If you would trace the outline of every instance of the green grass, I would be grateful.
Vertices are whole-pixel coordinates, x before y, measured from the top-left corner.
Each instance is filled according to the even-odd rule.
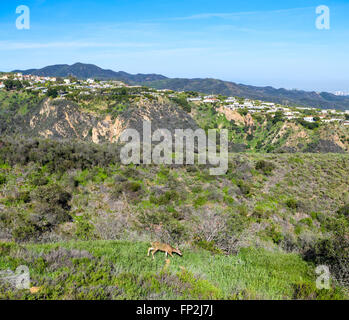
[[[315,279],[313,268],[304,262],[298,255],[267,251],[263,249],[242,249],[238,255],[232,256],[211,253],[202,249],[182,249],[183,257],[174,256],[167,270],[164,269],[165,257],[163,253],[157,253],[154,260],[146,256],[148,244],[140,242],[92,241],[48,244],[26,244],[22,246],[14,244],[0,244],[0,270],[14,270],[20,265],[26,265],[30,268],[31,285],[41,287],[40,293],[31,294],[26,290],[16,291],[0,288],[0,298],[33,299],[147,299],[151,298],[164,299],[293,299],[296,287],[313,288]],[[331,298],[344,298],[343,294],[334,295],[331,289],[324,297]],[[315,289],[307,293],[315,297],[323,297]],[[68,249],[55,256],[51,254],[62,247]],[[84,254],[77,257],[77,250],[83,250]]]

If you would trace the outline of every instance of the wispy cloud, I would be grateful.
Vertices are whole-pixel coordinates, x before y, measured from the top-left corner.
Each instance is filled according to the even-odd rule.
[[[137,48],[152,47],[156,44],[147,43],[131,42],[113,43],[93,42],[83,42],[79,41],[63,42],[50,42],[46,43],[38,42],[18,42],[4,41],[0,41],[0,51],[6,50],[37,49],[48,49],[53,48],[51,49],[60,48]]]
[[[182,20],[195,20],[215,18],[228,19],[234,19],[239,18],[245,16],[254,16],[258,15],[277,14],[287,13],[288,14],[311,9],[313,9],[316,7],[302,7],[300,8],[295,8],[275,10],[263,11],[245,11],[241,12],[221,13],[204,13],[191,15],[187,16],[170,18],[166,19],[167,20],[177,21]]]

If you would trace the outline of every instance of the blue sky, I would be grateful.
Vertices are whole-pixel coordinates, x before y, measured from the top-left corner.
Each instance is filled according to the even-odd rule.
[[[5,71],[16,69],[39,68],[47,65],[79,62],[92,63],[104,68],[133,73],[159,73],[171,77],[212,77],[246,84],[322,91],[349,90],[349,0],[291,0],[276,1],[266,0],[171,0],[101,0],[97,1],[39,0],[0,0],[0,70]],[[327,5],[331,11],[331,30],[318,30],[315,26],[316,15],[315,8],[320,5]],[[27,5],[31,10],[31,30],[17,30],[15,23],[17,17],[15,8],[20,5]]]

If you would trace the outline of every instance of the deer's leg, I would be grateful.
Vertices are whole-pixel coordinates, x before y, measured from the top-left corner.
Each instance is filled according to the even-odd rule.
[[[171,252],[170,251],[169,253],[172,258],[173,256]]]
[[[165,257],[169,256],[168,255],[168,252],[166,250],[165,252]]]
[[[150,247],[148,250],[147,256],[151,255],[150,254],[150,251],[154,250],[154,248]]]
[[[152,256],[154,260],[154,255],[158,250],[159,249],[154,249],[156,250],[152,251]]]

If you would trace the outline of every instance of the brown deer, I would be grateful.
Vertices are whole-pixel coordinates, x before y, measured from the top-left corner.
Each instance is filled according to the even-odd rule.
[[[148,250],[147,256],[149,256],[150,252],[152,252],[152,256],[154,260],[154,255],[157,251],[161,251],[165,252],[165,255],[167,258],[168,254],[172,257],[173,257],[172,253],[176,253],[181,256],[182,256],[182,254],[178,247],[176,248],[171,247],[170,245],[158,242],[153,242],[152,241],[151,246]]]

